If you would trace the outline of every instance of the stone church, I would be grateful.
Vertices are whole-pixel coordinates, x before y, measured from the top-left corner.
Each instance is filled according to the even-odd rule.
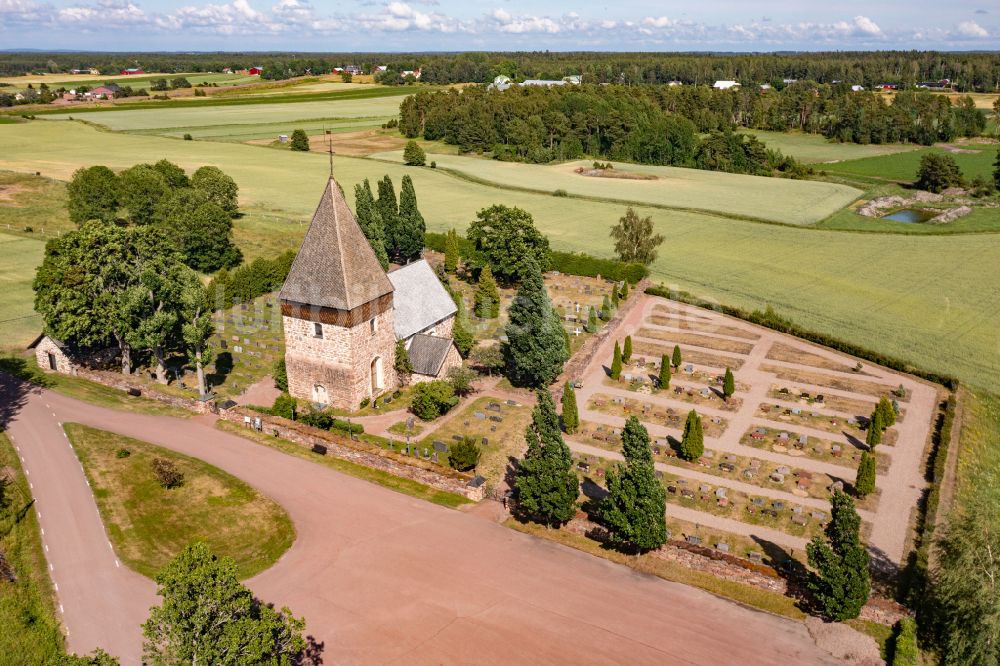
[[[394,366],[396,341],[404,340],[414,369],[411,382],[442,378],[449,368],[461,365],[461,358],[451,338],[457,307],[425,259],[388,272],[383,270],[349,207],[337,182],[330,178],[280,294],[289,394],[316,404],[356,410],[363,400],[376,398],[400,385]]]

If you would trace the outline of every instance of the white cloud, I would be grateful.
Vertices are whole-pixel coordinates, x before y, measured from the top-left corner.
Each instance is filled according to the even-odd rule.
[[[853,24],[856,30],[866,35],[879,36],[883,35],[881,28],[873,21],[869,18],[864,16],[856,16],[853,20]]]
[[[989,36],[988,31],[973,21],[965,21],[958,24],[957,31],[962,36],[974,38],[984,38]]]

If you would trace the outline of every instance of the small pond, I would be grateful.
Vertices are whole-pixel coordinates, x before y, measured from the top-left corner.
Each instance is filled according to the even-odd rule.
[[[926,222],[939,214],[939,211],[920,209],[903,209],[884,216],[881,219],[901,222],[906,223],[921,223]]]

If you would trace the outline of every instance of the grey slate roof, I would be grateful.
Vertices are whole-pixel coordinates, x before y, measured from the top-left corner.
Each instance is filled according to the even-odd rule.
[[[280,299],[308,305],[314,305],[348,311],[392,292],[394,288],[382,268],[335,181],[331,177],[318,205],[304,239],[280,293]]]
[[[397,339],[405,339],[457,313],[456,305],[426,260],[419,260],[389,273],[388,277],[394,288],[394,326]]]
[[[413,336],[409,350],[409,354],[414,373],[424,375],[437,376],[453,344],[452,339],[419,334]]]

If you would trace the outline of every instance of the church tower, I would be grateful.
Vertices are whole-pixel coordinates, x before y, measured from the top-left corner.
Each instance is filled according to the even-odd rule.
[[[301,246],[279,295],[283,321],[289,393],[294,397],[347,410],[358,409],[363,399],[375,397],[396,386],[393,286],[380,264],[347,204],[338,184],[331,176]]]

